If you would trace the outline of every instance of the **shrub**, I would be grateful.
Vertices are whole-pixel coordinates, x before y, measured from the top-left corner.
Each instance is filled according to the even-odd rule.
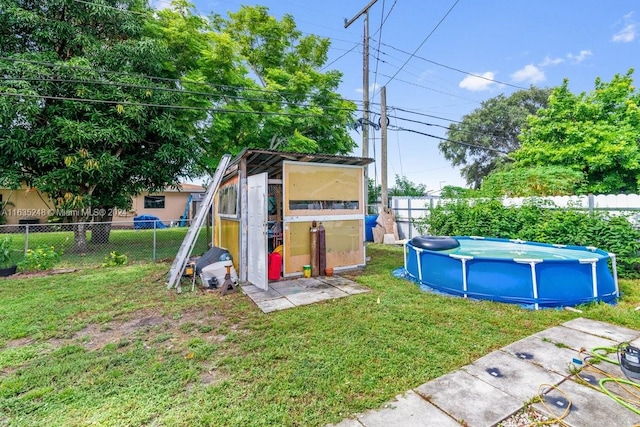
[[[640,277],[640,231],[636,230],[625,216],[598,212],[591,213],[573,208],[557,209],[553,203],[534,198],[529,200],[521,207],[505,207],[500,200],[494,199],[480,200],[462,199],[434,207],[421,219],[413,222],[420,233],[436,235],[472,235],[490,237],[518,239],[548,243],[587,246],[593,246],[616,254],[619,277],[634,278]]]
[[[50,269],[61,260],[61,254],[56,251],[54,246],[39,245],[34,249],[28,249],[22,262],[18,263],[18,267],[21,271],[44,270]]]
[[[128,258],[126,254],[122,254],[116,251],[112,251],[110,254],[105,257],[105,261],[102,265],[102,267],[111,267],[125,265],[128,263]]]

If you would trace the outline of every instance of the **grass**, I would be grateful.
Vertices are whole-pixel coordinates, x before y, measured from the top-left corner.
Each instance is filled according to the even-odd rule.
[[[372,292],[264,315],[240,292],[223,297],[200,292],[177,294],[164,286],[168,264],[142,264],[110,269],[86,269],[66,275],[0,280],[0,425],[38,426],[121,425],[223,426],[324,425],[381,405],[394,396],[462,366],[491,351],[546,328],[580,316],[638,329],[640,324],[635,308],[640,302],[639,281],[620,281],[625,298],[616,306],[598,304],[582,307],[582,314],[561,310],[529,311],[513,305],[473,301],[424,293],[411,283],[393,277],[390,271],[402,265],[401,249],[372,244],[367,248],[372,260],[362,274],[354,274],[353,279],[370,288]]]
[[[57,267],[80,267],[101,265],[110,252],[115,251],[127,255],[128,260],[132,262],[148,262],[154,260],[160,260],[174,257],[182,243],[188,229],[187,227],[174,227],[155,230],[151,229],[131,230],[111,230],[108,244],[89,244],[89,250],[82,253],[76,253],[72,251],[74,240],[73,231],[32,232],[28,234],[0,234],[0,239],[6,236],[12,238],[12,247],[19,251],[25,249],[25,239],[28,239],[27,246],[32,249],[41,246],[49,247],[53,246],[57,252],[62,252],[61,262]],[[207,231],[203,227],[194,246],[193,254],[203,253],[207,248]],[[91,240],[91,231],[87,231],[87,241]]]

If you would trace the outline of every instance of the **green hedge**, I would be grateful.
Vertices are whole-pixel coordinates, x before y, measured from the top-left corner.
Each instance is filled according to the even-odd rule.
[[[593,246],[616,254],[619,276],[625,278],[640,278],[640,231],[636,230],[625,216],[615,215],[597,211],[593,213],[571,208],[557,208],[553,203],[531,198],[520,207],[505,207],[500,200],[494,199],[481,200],[462,199],[432,207],[423,218],[413,222],[420,233],[435,235],[465,235],[517,239],[548,243],[588,246]]]

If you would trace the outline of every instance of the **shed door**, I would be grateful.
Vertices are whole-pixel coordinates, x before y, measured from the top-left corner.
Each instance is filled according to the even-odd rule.
[[[247,208],[248,226],[248,258],[247,275],[248,281],[257,287],[264,290],[268,290],[268,280],[267,276],[268,260],[267,254],[268,250],[267,230],[268,184],[268,176],[266,172],[248,177],[248,204]]]

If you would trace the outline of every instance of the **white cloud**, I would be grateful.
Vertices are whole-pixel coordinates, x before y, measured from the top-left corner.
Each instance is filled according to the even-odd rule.
[[[546,79],[545,73],[534,65],[528,64],[523,68],[517,71],[511,75],[512,80],[516,82],[525,82],[533,84],[543,81]]]
[[[538,64],[540,67],[553,66],[557,65],[565,61],[561,58],[552,58],[548,56],[546,56],[542,62]]]
[[[572,53],[567,54],[567,58],[574,61],[574,62],[579,63],[583,62],[586,58],[593,55],[593,53],[589,50],[581,50],[577,55],[571,54]]]
[[[632,42],[638,34],[639,28],[639,24],[633,21],[633,12],[631,12],[624,16],[623,17],[623,23],[624,27],[622,29],[612,36],[612,41],[625,43]]]
[[[624,28],[617,33],[612,36],[612,41],[617,42],[621,42],[626,43],[631,42],[634,40],[637,33],[637,24],[627,24]]]
[[[472,91],[482,91],[489,90],[493,84],[497,83],[491,80],[493,80],[495,76],[495,73],[489,71],[482,74],[476,73],[476,75],[470,75],[466,77],[459,83],[459,87],[465,89]]]
[[[380,88],[381,88],[381,85],[377,83],[373,83],[375,84],[370,84],[369,88],[369,92],[372,93],[376,91]],[[355,92],[362,93],[364,92],[363,88],[357,88]]]

